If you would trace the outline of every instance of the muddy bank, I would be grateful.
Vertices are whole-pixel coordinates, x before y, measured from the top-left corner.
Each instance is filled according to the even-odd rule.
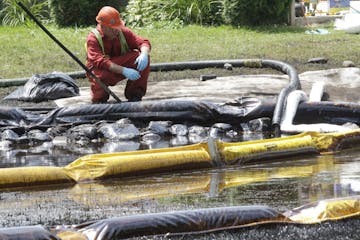
[[[231,71],[220,69],[207,69],[166,72],[155,72],[150,74],[148,92],[144,99],[175,99],[173,98],[220,100],[229,99],[241,96],[261,96],[261,92],[265,96],[272,98],[276,97],[281,89],[288,81],[286,76],[273,69],[235,68]],[[313,64],[306,64],[306,66],[311,66],[312,71],[299,72],[300,82],[304,91],[308,93],[311,88],[311,84],[317,81],[325,81],[325,87],[330,96],[331,101],[352,101],[357,102],[360,100],[356,96],[356,83],[359,82],[359,68],[339,68],[319,70],[319,65]],[[57,104],[53,101],[49,101],[37,103],[3,100],[5,96],[14,91],[18,87],[0,88],[0,104],[4,106],[23,107],[55,107],[66,104],[66,101],[61,101]],[[81,89],[82,98],[74,98],[77,100],[82,99],[80,103],[89,102],[89,84],[87,79],[77,79],[76,83]],[[112,89],[120,99],[123,99],[124,82],[121,82]],[[203,82],[200,80],[200,76],[204,74],[214,74],[218,78]],[[347,93],[350,88],[350,94]],[[109,101],[115,102],[113,99]]]

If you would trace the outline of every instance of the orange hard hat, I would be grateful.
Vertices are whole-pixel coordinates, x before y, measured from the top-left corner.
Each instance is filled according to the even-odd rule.
[[[105,7],[101,8],[96,18],[96,21],[101,24],[116,29],[120,29],[124,24],[121,18],[119,13],[115,8],[108,6],[103,6]]]

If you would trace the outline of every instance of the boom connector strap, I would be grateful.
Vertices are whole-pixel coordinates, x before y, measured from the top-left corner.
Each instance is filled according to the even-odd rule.
[[[218,150],[217,143],[215,138],[210,137],[209,136],[207,144],[208,142],[209,153],[211,157],[212,164],[215,166],[219,167],[224,165],[225,164],[221,161],[221,157],[220,154]]]

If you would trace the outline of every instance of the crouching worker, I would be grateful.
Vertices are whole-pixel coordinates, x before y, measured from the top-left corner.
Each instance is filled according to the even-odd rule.
[[[95,75],[107,86],[113,86],[123,79],[127,79],[124,95],[129,101],[141,101],[146,92],[147,86],[147,81],[150,71],[150,60],[149,55],[151,47],[149,40],[136,35],[129,28],[125,27],[119,13],[116,9],[109,6],[105,6],[99,12],[96,18],[98,25],[89,34],[87,38],[87,67],[92,70]],[[105,103],[109,98],[109,94],[93,79],[87,73],[91,86],[91,95],[93,103]]]

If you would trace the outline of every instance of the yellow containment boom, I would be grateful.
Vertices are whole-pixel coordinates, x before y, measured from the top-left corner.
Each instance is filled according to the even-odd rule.
[[[301,223],[310,224],[320,223],[324,221],[333,220],[338,220],[353,217],[360,216],[360,200],[359,196],[352,196],[350,197],[341,198],[333,199],[328,199],[315,202],[302,206],[286,212],[283,214],[287,217],[292,221]]]
[[[58,167],[50,167],[40,166],[38,167],[28,167],[6,168],[0,168],[0,187],[19,187],[39,185],[57,184],[64,183],[71,183],[75,181],[68,176],[62,168]]]
[[[308,132],[292,136],[287,137],[236,143],[226,143],[217,141],[211,139],[206,143],[196,144],[182,147],[114,153],[87,155],[76,160],[70,164],[64,167],[33,167],[11,168],[0,169],[0,187],[24,186],[38,184],[48,184],[70,182],[75,182],[106,178],[113,176],[124,176],[176,171],[184,169],[194,169],[207,168],[224,165],[230,165],[246,163],[264,159],[269,159],[307,154],[329,153],[340,150],[344,147],[350,147],[360,140],[360,129],[355,130],[339,133],[328,133],[324,134],[312,132]]]
[[[148,172],[170,171],[173,170],[199,168],[210,167],[212,166],[211,162],[212,160],[208,149],[207,144],[197,144],[188,146],[173,148],[169,148],[118,153],[96,154],[84,156],[76,160],[64,168],[64,170],[70,177],[76,181],[101,178],[116,175],[130,175]]]
[[[311,133],[305,133],[297,135],[288,137],[253,141],[240,143],[225,143],[219,142],[217,143],[218,149],[222,159],[226,165],[231,165],[235,164],[243,163],[256,160],[267,159],[274,157],[281,157],[298,155],[301,153],[318,153],[318,151]]]

